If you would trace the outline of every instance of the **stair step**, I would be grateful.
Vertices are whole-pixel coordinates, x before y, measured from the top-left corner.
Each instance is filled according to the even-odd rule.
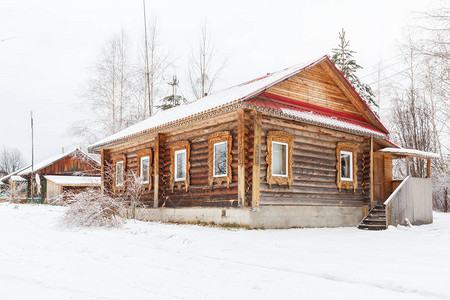
[[[386,225],[364,224],[359,224],[358,227],[358,229],[376,230],[385,230],[387,229]]]
[[[385,219],[379,218],[367,218],[363,220],[363,223],[376,223],[374,222],[381,223],[386,223],[386,219],[384,218]]]
[[[375,214],[371,213],[367,215],[366,218],[386,218],[386,214]]]

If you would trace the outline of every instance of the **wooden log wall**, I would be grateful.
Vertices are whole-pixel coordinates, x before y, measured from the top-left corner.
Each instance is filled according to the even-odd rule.
[[[238,207],[238,201],[238,113],[235,111],[230,113],[193,124],[174,130],[165,134],[166,140],[164,151],[164,155],[162,175],[163,186],[162,196],[160,200],[160,205],[167,207],[186,207],[193,206],[216,207]],[[232,157],[231,168],[232,181],[228,189],[225,183],[219,186],[215,185],[211,188],[208,179],[208,137],[212,134],[220,131],[229,131],[232,136],[232,147],[231,151]],[[171,145],[179,141],[188,141],[190,145],[190,183],[187,193],[185,187],[177,188],[172,192],[169,186],[170,176],[170,166],[171,162],[170,153]]]
[[[340,132],[311,125],[294,122],[273,117],[264,116],[262,124],[261,179],[261,205],[324,205],[347,206],[362,206],[367,197],[367,188],[365,183],[367,179],[367,170],[365,166],[367,157],[368,139],[363,137],[347,133]],[[266,180],[267,162],[266,164],[267,147],[266,143],[267,133],[271,130],[280,130],[294,135],[293,164],[294,182],[290,190],[288,186],[273,185],[270,189]],[[336,184],[337,174],[336,163],[337,165],[336,148],[337,142],[349,142],[358,145],[357,164],[357,171],[358,185],[356,190],[343,188],[339,191]]]
[[[160,187],[158,203],[158,207],[188,207],[192,206],[219,207],[238,207],[238,199],[238,113],[234,111],[223,115],[200,121],[163,133],[164,141],[160,143]],[[229,131],[232,135],[232,147],[231,151],[232,157],[231,167],[232,171],[232,180],[228,189],[225,183],[219,186],[215,185],[211,188],[208,179],[208,136],[218,131]],[[171,146],[180,141],[188,141],[190,145],[190,184],[187,192],[185,187],[174,187],[173,193],[170,187],[170,171],[171,159],[170,154]],[[126,172],[137,172],[137,152],[150,147],[155,154],[155,136],[149,136],[132,142],[127,142],[105,151],[104,156],[106,162],[112,165],[113,158],[122,154],[126,155]],[[140,200],[146,205],[153,206],[154,198],[153,185],[151,190],[145,190]],[[245,131],[244,143],[247,150],[249,146],[248,128],[251,116],[245,111],[244,115]],[[248,164],[251,159],[244,155],[246,179],[250,168]],[[109,180],[104,180],[111,190],[112,176]],[[251,195],[246,194],[246,207],[251,199]],[[248,179],[244,187],[246,191],[250,188]],[[155,155],[154,155],[151,163],[154,169]],[[152,172],[152,182],[156,181]]]
[[[360,136],[265,115],[263,114],[261,134],[260,205],[316,205],[361,206],[370,202],[370,138]],[[164,138],[160,145],[160,186],[158,207],[238,207],[238,126],[239,114],[237,110],[220,116],[200,121],[163,133]],[[272,130],[285,132],[294,135],[293,164],[294,182],[291,188],[274,184],[270,189],[266,179],[267,165],[266,161],[267,149],[266,145],[267,133]],[[215,185],[211,188],[208,181],[208,137],[218,131],[229,131],[232,136],[232,169],[232,180],[228,189],[225,183],[219,186]],[[337,170],[336,146],[338,142],[349,142],[358,145],[357,166],[358,185],[356,190],[343,188],[339,191],[336,184]],[[184,186],[179,187],[175,186],[173,192],[170,187],[170,167],[171,163],[170,150],[172,145],[180,141],[188,141],[190,145],[190,184],[187,191]],[[252,207],[254,143],[254,128],[255,112],[246,110],[243,117],[244,123],[245,198],[244,207]],[[155,135],[132,142],[125,143],[104,151],[105,160],[111,164],[114,157],[122,154],[126,156],[126,172],[137,172],[137,152],[150,147],[155,154]],[[153,185],[151,190],[145,190],[141,200],[148,206],[153,206],[154,198]],[[110,188],[112,183],[111,179],[105,181],[105,185]],[[154,173],[152,172],[152,182],[154,182]]]
[[[113,164],[113,158],[123,154],[126,156],[126,167],[125,172],[129,173],[134,172],[135,174],[139,174],[137,167],[137,152],[146,149],[154,149],[154,135],[143,139],[121,144],[111,149],[104,151],[105,167],[105,177],[104,182],[106,190],[112,191],[113,187],[113,178],[115,170],[115,166]],[[154,194],[153,188],[151,189],[145,189],[142,193],[141,200],[145,205],[149,206],[153,206]],[[154,182],[154,177],[153,171],[150,175],[152,178],[152,182]]]
[[[363,178],[363,200],[365,205],[370,205],[370,173],[370,138],[364,138],[364,143],[362,147],[363,153],[363,160],[362,164]]]

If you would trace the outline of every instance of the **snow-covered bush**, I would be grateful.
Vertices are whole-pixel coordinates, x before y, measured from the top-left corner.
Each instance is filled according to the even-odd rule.
[[[433,209],[440,211],[448,212],[450,204],[450,174],[441,173],[434,176],[433,181]]]
[[[119,214],[124,205],[122,201],[104,194],[97,190],[89,189],[80,193],[65,194],[65,200],[58,199],[57,203],[67,205],[68,209],[63,217],[63,221],[68,227],[91,226],[95,226],[116,227],[123,223],[123,219]]]

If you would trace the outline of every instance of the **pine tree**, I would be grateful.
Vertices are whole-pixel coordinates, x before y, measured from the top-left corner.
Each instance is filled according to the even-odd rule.
[[[181,104],[186,102],[187,100],[183,97],[179,95],[176,95],[176,88],[177,88],[179,84],[179,80],[177,79],[176,75],[174,75],[172,81],[168,82],[168,85],[172,87],[172,95],[167,96],[162,99],[161,100],[162,104],[156,107],[159,109],[164,110],[165,110],[178,106]]]
[[[331,59],[345,77],[355,89],[366,103],[372,106],[379,107],[375,100],[375,96],[370,86],[360,81],[360,80],[356,75],[356,71],[363,68],[355,62],[357,61],[353,57],[354,51],[349,49],[349,41],[345,37],[345,32],[343,28],[339,35],[340,43],[337,48],[332,49],[333,54]]]

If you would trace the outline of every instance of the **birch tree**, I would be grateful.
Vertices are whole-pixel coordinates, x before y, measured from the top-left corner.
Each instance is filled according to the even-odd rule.
[[[105,43],[98,60],[91,68],[91,76],[87,81],[81,94],[82,102],[81,108],[87,116],[87,118],[73,125],[69,131],[74,135],[79,136],[89,143],[91,143],[105,136],[113,134],[133,124],[136,120],[131,117],[132,113],[130,104],[133,92],[132,81],[133,68],[129,55],[130,45],[128,39],[123,29],[119,34],[115,35]]]

